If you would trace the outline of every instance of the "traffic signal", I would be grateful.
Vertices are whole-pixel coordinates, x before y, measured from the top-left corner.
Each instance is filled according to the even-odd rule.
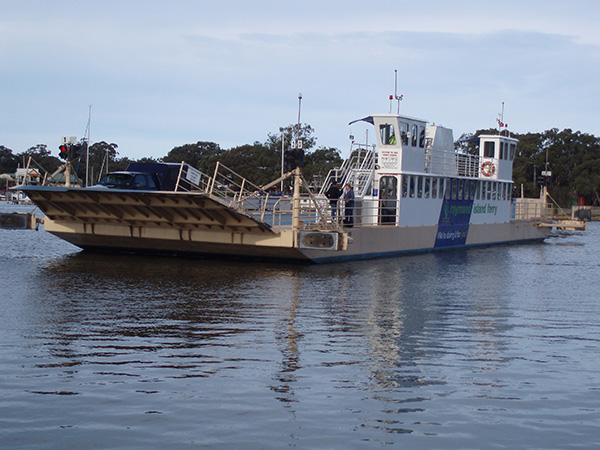
[[[304,163],[304,151],[301,149],[289,149],[285,151],[284,158],[284,167],[286,171],[290,171],[294,169],[303,165]]]
[[[81,142],[74,144],[71,145],[70,158],[72,160],[77,158],[82,155],[83,149],[83,144],[84,143]]]
[[[69,148],[68,144],[63,144],[59,146],[59,152],[60,150],[59,156],[64,159],[70,159],[68,158],[69,154]]]
[[[62,144],[58,147],[59,149],[59,155],[62,159],[69,160],[73,160],[79,158],[83,152],[84,146],[84,142],[75,143],[71,144],[68,143]]]

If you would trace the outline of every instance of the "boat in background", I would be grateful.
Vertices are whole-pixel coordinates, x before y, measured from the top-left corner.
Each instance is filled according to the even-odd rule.
[[[452,130],[409,116],[389,113],[369,116],[358,120],[374,130],[376,144],[351,142],[349,156],[340,167],[329,172],[319,192],[313,192],[302,176],[299,160],[292,170],[265,186],[257,186],[218,162],[213,174],[209,176],[183,162],[170,170],[177,178],[173,190],[108,189],[103,186],[85,188],[38,186],[18,186],[45,213],[44,224],[45,230],[85,250],[278,260],[318,263],[391,256],[407,253],[485,245],[542,241],[552,231],[543,218],[529,215],[524,220],[514,216],[515,206],[512,200],[512,169],[518,141],[502,133],[479,136],[478,154],[455,151]],[[325,194],[334,181],[351,187],[355,198],[352,206],[341,199],[332,204]],[[287,178],[293,179],[293,194],[289,196],[273,195],[269,191]],[[138,162],[136,172],[145,172]]]

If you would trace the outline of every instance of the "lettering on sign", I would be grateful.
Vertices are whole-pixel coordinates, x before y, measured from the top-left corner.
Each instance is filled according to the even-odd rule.
[[[381,168],[388,169],[398,169],[398,152],[395,150],[380,150],[379,159],[380,164]]]
[[[192,183],[198,186],[200,186],[201,179],[202,173],[198,170],[192,167],[188,167],[186,175],[186,179]]]
[[[496,206],[488,204],[485,204],[481,205],[477,204],[473,206],[473,214],[489,214],[496,215],[498,210],[498,206]]]

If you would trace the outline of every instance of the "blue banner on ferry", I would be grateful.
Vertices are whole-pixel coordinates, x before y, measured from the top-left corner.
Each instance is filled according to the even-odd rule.
[[[441,210],[435,244],[434,248],[457,246],[465,245],[468,233],[471,215],[473,208],[473,200],[444,199]]]

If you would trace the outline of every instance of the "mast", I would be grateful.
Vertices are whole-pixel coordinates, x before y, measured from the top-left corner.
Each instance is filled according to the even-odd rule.
[[[298,240],[298,234],[300,219],[299,221],[300,207],[300,178],[301,172],[300,165],[296,165],[294,172],[294,186],[293,195],[292,224],[292,228],[294,231],[294,245],[296,245]],[[300,123],[301,106],[302,94],[299,92],[298,97],[299,102],[298,111],[297,139],[292,142],[292,148],[296,148],[298,151],[302,151],[302,141],[300,138]]]
[[[394,99],[397,103],[397,115],[399,115],[400,103],[400,102],[403,98],[403,95],[398,95],[397,90],[397,70],[394,70],[395,74],[394,75],[394,95],[390,95],[389,97],[390,103],[390,107],[389,112],[391,115],[392,111],[392,107],[393,101]]]
[[[86,152],[86,171],[85,186],[88,187],[89,185],[89,149],[90,135],[91,113],[92,105],[89,105],[89,110],[87,128]]]

